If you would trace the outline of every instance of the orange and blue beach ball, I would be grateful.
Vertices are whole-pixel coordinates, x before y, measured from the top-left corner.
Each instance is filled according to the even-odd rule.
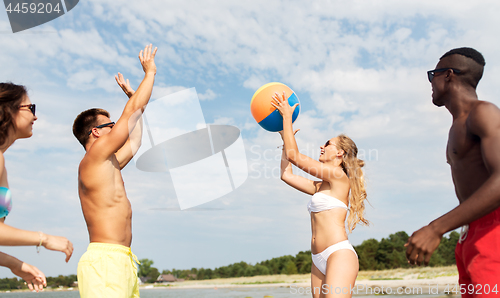
[[[254,118],[261,127],[271,132],[277,132],[283,130],[283,118],[279,112],[271,103],[276,92],[281,97],[285,90],[285,95],[290,106],[292,106],[299,102],[299,104],[295,109],[292,116],[292,123],[296,120],[300,111],[300,103],[298,97],[293,90],[284,84],[277,82],[273,82],[262,86],[255,92],[250,103],[251,107],[251,112]]]

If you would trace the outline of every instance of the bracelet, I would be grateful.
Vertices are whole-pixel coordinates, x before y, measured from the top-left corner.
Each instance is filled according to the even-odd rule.
[[[277,148],[284,148],[284,145],[279,145],[281,146],[277,146]]]
[[[40,252],[40,248],[42,245],[43,240],[42,237],[43,233],[40,231],[38,231],[39,237],[40,237],[40,241],[38,245],[37,244],[36,248],[38,254]]]

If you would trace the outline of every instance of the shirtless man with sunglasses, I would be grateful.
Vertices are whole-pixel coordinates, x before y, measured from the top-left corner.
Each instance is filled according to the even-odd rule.
[[[453,117],[446,152],[447,161],[450,165],[456,193],[460,203],[457,207],[414,233],[408,240],[406,254],[410,263],[415,264],[429,263],[432,253],[437,249],[443,234],[462,226],[461,236],[456,248],[455,254],[459,275],[460,290],[463,297],[475,297],[482,294],[500,293],[500,257],[498,251],[500,247],[500,109],[492,103],[478,100],[475,88],[482,76],[485,63],[483,56],[473,48],[458,48],[448,52],[441,57],[435,69],[428,72],[428,78],[431,83],[433,103],[438,107],[445,106]]]
[[[131,231],[132,210],[125,191],[121,171],[128,163],[139,148],[142,135],[142,124],[141,115],[151,96],[156,70],[154,59],[157,49],[149,45],[138,55],[145,74],[143,81],[135,92],[127,92],[130,86],[119,73],[116,78],[118,83],[130,97],[121,115],[116,124],[110,120],[108,112],[102,109],[90,109],[79,114],[74,122],[73,133],[85,149],[86,153],[79,166],[78,186],[82,209],[89,233],[90,243],[86,253],[80,259],[77,272],[80,297],[139,297],[136,265],[138,261],[130,248],[132,236]]]

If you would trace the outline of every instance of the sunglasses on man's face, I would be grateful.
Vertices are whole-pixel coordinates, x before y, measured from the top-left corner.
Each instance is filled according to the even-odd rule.
[[[27,107],[32,113],[34,117],[35,115],[36,105],[34,104],[29,104],[27,105],[21,105],[20,104],[19,109]]]
[[[439,68],[441,69],[436,69],[427,71],[428,78],[429,82],[433,82],[432,81],[436,73],[441,72],[442,72],[446,71],[450,69],[454,72],[458,74],[461,72],[460,70],[452,68]]]
[[[115,122],[110,122],[108,123],[102,124],[95,127],[93,128],[102,128],[110,126],[112,129],[115,124]],[[89,136],[92,132],[93,127],[89,132],[88,134]]]

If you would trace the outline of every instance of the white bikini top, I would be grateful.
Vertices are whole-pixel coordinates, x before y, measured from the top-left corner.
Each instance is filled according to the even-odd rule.
[[[334,197],[325,194],[320,192],[316,192],[311,198],[307,206],[309,213],[314,212],[318,212],[328,210],[335,208],[342,208],[346,210],[348,210],[348,208],[345,203]]]

